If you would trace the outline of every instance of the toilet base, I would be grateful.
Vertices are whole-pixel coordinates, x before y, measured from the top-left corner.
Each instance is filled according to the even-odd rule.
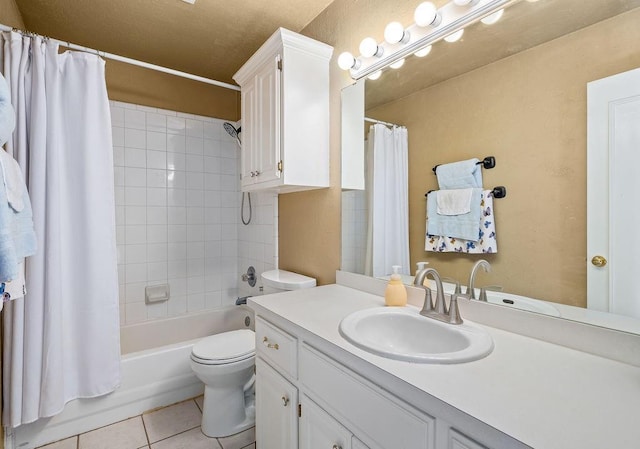
[[[253,388],[246,390],[242,387],[231,389],[226,388],[222,389],[205,386],[203,413],[201,429],[206,436],[214,438],[226,437],[247,430],[255,425],[255,397]]]

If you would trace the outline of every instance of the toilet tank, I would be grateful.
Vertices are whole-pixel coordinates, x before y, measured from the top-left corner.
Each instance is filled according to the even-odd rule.
[[[263,286],[263,290],[264,294],[267,294],[314,287],[316,286],[316,279],[296,273],[284,270],[277,269],[263,272],[261,275]]]

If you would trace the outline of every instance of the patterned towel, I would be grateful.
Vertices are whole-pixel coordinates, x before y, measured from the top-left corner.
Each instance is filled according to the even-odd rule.
[[[482,211],[479,226],[479,236],[477,241],[460,239],[446,236],[438,236],[426,234],[425,245],[425,251],[440,252],[455,252],[476,254],[487,253],[497,253],[497,244],[495,226],[495,218],[493,208],[493,197],[490,190],[485,190],[482,192],[481,207]],[[428,223],[426,228],[428,230]]]

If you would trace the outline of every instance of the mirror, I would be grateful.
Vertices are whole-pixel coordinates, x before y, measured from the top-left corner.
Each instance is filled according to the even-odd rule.
[[[466,283],[473,264],[482,257],[492,264],[492,272],[478,274],[476,286],[498,284],[510,295],[554,303],[561,316],[640,334],[640,320],[587,310],[587,174],[587,83],[640,67],[640,0],[626,0],[585,2],[581,0],[541,0],[534,3],[520,2],[509,8],[497,24],[489,26],[479,23],[467,29],[462,40],[453,44],[437,43],[426,58],[408,58],[402,69],[385,71],[379,80],[366,80],[365,116],[406,126],[409,134],[409,237],[412,274],[418,261],[427,261],[443,275]],[[498,249],[497,254],[467,255],[425,252],[425,192],[439,188],[432,169],[433,165],[486,156],[496,156],[496,168],[482,171],[485,189],[504,184],[507,189],[507,198],[494,200]],[[366,244],[366,199],[361,191],[344,191],[343,196],[343,270],[361,272]]]

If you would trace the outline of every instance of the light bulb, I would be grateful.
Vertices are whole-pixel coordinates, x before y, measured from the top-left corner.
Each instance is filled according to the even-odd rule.
[[[404,65],[405,59],[403,58],[389,65],[390,68],[394,69],[398,69]]]
[[[385,41],[391,44],[399,43],[401,42],[406,43],[409,38],[409,34],[399,22],[391,22],[385,27],[384,35]]]
[[[344,52],[339,55],[338,60],[338,64],[340,68],[344,70],[355,69],[359,68],[359,61],[349,52]]]
[[[376,80],[379,79],[382,73],[382,71],[380,70],[377,71],[368,76],[368,79],[372,80]]]
[[[499,21],[502,16],[504,12],[504,8],[492,14],[481,19],[481,22],[487,25],[492,25]]]
[[[363,39],[359,47],[360,52],[362,56],[367,57],[378,56],[382,56],[382,51],[383,51],[382,47],[379,47],[375,39],[370,37],[366,37],[368,38]]]
[[[431,52],[432,48],[432,46],[430,45],[426,47],[415,52],[414,55],[421,58],[426,56]]]
[[[454,3],[459,6],[470,6],[476,3],[477,3],[478,0],[454,0]]]
[[[444,38],[444,40],[450,43],[457,42],[462,37],[464,33],[464,29],[460,29],[454,33],[449,35]]]
[[[416,9],[414,13],[414,19],[417,25],[421,27],[425,27],[430,25],[435,27],[439,25],[442,21],[442,17],[438,14],[436,6],[431,2],[422,2]]]

